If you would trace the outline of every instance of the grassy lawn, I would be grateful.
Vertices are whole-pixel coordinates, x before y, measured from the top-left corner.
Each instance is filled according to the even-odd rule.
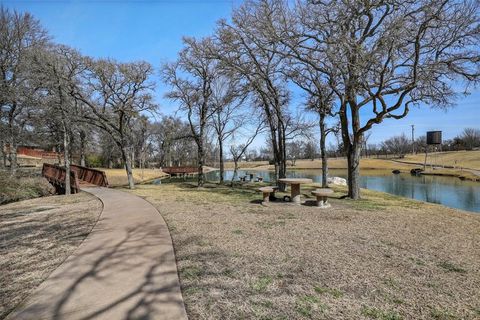
[[[441,152],[429,154],[426,162],[438,165],[444,165],[451,166],[468,168],[473,169],[480,170],[480,151],[459,151],[457,152]],[[414,162],[423,163],[425,155],[423,154],[419,154],[415,155],[408,155],[402,160],[409,162]]]
[[[444,168],[440,169],[438,168],[432,169],[427,167],[426,174],[451,176],[460,177],[475,181],[480,181],[480,176],[466,170],[463,170],[458,167],[469,168],[475,170],[480,170],[480,151],[460,151],[458,152],[441,152],[429,155],[428,162],[437,165],[456,166],[458,169]],[[397,169],[403,172],[408,172],[413,168],[418,168],[423,167],[415,163],[424,163],[424,154],[418,154],[416,155],[406,155],[404,159],[399,159],[400,162],[387,159],[365,158],[360,160],[360,166],[362,170],[383,171],[391,173],[392,170]],[[297,160],[295,166],[291,166],[291,162],[287,161],[289,169],[321,169],[321,159],[312,160],[308,159]],[[239,162],[240,169],[259,170],[274,170],[273,165],[269,165],[267,161],[254,161],[250,162]],[[347,169],[347,160],[343,158],[333,158],[328,160],[329,169]],[[227,162],[225,165],[226,169],[233,169],[233,163]]]
[[[66,259],[88,234],[97,220],[102,209],[102,204],[98,199],[86,193],[82,192],[68,197],[62,196],[54,196],[23,201],[0,206],[0,319],[2,319],[33,291],[52,271]]]
[[[127,177],[125,169],[117,169],[99,168],[95,169],[101,170],[105,172],[110,186],[120,186],[127,185],[128,183]],[[167,175],[158,169],[133,169],[133,176],[135,183],[139,183],[155,179],[161,177]]]
[[[295,206],[283,203],[273,203],[268,207],[259,205],[260,195],[249,189],[233,189],[211,185],[200,190],[187,183],[138,186],[133,192],[153,203],[167,221],[174,243],[182,287],[188,314],[191,319],[479,319],[480,312],[480,216],[440,206],[364,190],[364,200],[356,201],[332,199],[332,209],[322,210],[307,205]],[[338,190],[337,197],[345,190]]]
[[[360,167],[363,169],[375,169],[386,170],[401,169],[408,170],[417,166],[395,162],[385,159],[365,158],[367,159],[361,159]],[[321,169],[322,164],[320,159],[301,159],[296,161],[295,166],[291,166],[291,162],[287,161],[288,168],[295,169]],[[269,165],[267,161],[253,161],[251,162],[239,162],[240,168],[245,168],[261,170],[273,170],[273,165]],[[344,158],[339,158],[337,159],[333,158],[328,160],[329,168],[332,169],[347,169],[347,160]],[[233,169],[233,163],[227,162],[225,166],[226,168]]]

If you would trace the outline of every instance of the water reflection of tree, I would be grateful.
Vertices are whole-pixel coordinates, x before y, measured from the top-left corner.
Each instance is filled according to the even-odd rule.
[[[462,206],[464,210],[480,212],[480,200],[479,196],[478,191],[476,193],[475,187],[471,186],[467,187],[464,186],[460,187],[455,187],[455,190],[457,194],[458,199],[462,202]]]
[[[435,176],[422,176],[423,180],[423,184],[425,185],[424,191],[425,189],[425,198],[427,202],[435,203],[437,204],[441,204],[441,200],[437,197],[438,182]]]

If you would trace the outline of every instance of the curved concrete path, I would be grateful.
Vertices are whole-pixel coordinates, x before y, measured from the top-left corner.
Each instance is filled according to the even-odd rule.
[[[103,202],[104,207],[99,220],[92,231],[74,253],[63,262],[36,290],[32,295],[7,318],[12,319],[107,319],[111,320],[124,319],[187,319],[180,288],[172,242],[165,222],[159,213],[151,204],[137,196],[117,190],[97,187],[83,189],[97,197]]]

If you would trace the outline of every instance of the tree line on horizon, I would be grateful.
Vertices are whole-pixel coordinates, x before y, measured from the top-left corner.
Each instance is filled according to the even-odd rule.
[[[167,160],[189,152],[187,159],[194,158],[198,171],[198,185],[202,186],[205,180],[203,169],[214,148],[223,179],[224,159],[229,156],[234,160],[236,172],[238,162],[246,156],[249,147],[259,134],[264,133],[277,180],[286,176],[288,154],[297,147],[295,142],[307,137],[319,146],[325,184],[328,171],[326,136],[335,133],[348,163],[348,197],[359,199],[359,162],[368,140],[369,130],[388,118],[399,119],[407,116],[411,107],[423,105],[439,108],[450,108],[460,92],[467,92],[478,84],[480,72],[478,1],[399,1],[394,0],[350,1],[299,1],[292,5],[282,0],[248,0],[234,10],[228,20],[220,20],[211,36],[200,38],[185,37],[177,59],[161,66],[161,80],[169,87],[165,97],[178,103],[182,118],[168,117],[154,123],[148,117],[159,112],[153,97],[155,84],[151,79],[155,69],[147,62],[121,63],[114,60],[88,57],[69,47],[53,43],[38,21],[29,14],[12,12],[2,7],[0,13],[0,55],[1,83],[0,94],[2,143],[9,145],[10,171],[16,168],[15,146],[27,136],[43,137],[57,144],[64,153],[64,164],[68,171],[73,147],[79,150],[83,160],[88,146],[95,140],[105,154],[117,153],[126,170],[130,188],[134,187],[132,166],[145,160],[152,147]],[[297,86],[304,94],[304,108],[295,114],[290,110],[291,86]],[[317,115],[317,124],[311,124],[303,118],[306,111]],[[313,125],[319,128],[320,136],[311,138]]]

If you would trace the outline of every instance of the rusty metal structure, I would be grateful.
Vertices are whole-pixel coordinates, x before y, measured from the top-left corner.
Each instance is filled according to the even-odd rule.
[[[80,184],[85,183],[91,184],[104,187],[108,187],[108,181],[105,172],[100,170],[85,167],[77,165],[71,165],[71,171],[75,171],[77,174],[79,181],[80,179]]]
[[[72,193],[76,193],[80,191],[80,185],[95,185],[104,187],[108,187],[108,183],[106,175],[103,171],[75,165],[71,165],[70,170],[70,184]],[[44,163],[42,170],[42,176],[46,178],[56,189],[59,194],[65,193],[65,183],[66,171],[65,167]]]
[[[198,173],[198,168],[196,167],[166,167],[162,168],[163,173],[164,172],[171,175],[172,176],[192,174]]]
[[[57,193],[65,193],[65,185],[66,169],[63,167],[46,163],[44,163],[42,170],[42,176],[46,178],[49,182],[51,184],[56,188]],[[76,171],[70,171],[70,184],[72,193],[76,193],[80,191],[80,186],[78,177]]]

